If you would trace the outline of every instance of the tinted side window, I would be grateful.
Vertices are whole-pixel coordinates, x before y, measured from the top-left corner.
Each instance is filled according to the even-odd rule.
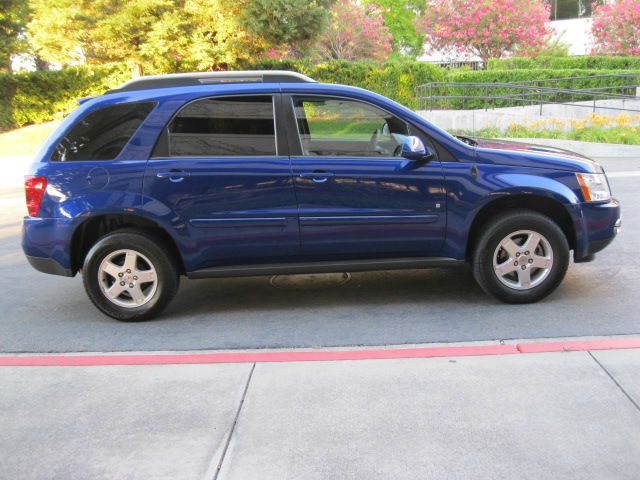
[[[171,123],[168,130],[168,154],[173,157],[188,156],[276,156],[276,140],[272,96],[248,96],[246,97],[212,98],[192,102],[181,110]]]
[[[143,103],[128,103],[109,106],[93,111],[78,121],[73,126],[60,141],[51,155],[50,161],[110,160],[115,159],[128,142],[133,134],[155,106],[155,102],[145,102]]]
[[[408,124],[391,114],[370,104],[352,100],[337,98],[294,97],[293,102],[303,154],[307,156],[344,156],[389,157],[399,155],[399,150],[404,140],[409,134]]]

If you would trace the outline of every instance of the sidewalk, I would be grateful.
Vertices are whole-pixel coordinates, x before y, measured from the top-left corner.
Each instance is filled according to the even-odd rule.
[[[450,350],[409,349],[405,347],[353,351],[361,358],[397,357],[409,351],[416,356],[459,354],[464,356],[328,361],[281,361],[292,352],[248,352],[246,357],[221,357],[217,354],[185,354],[185,359],[243,360],[247,363],[100,365],[97,359],[108,357],[106,363],[136,363],[107,355],[95,355],[89,366],[0,366],[0,458],[3,478],[40,479],[54,478],[227,479],[538,479],[637,479],[640,471],[640,349],[600,350],[597,342],[581,345],[592,350],[566,352],[524,353],[560,349],[559,344],[482,344]],[[314,351],[315,358],[355,358],[343,350]],[[150,359],[157,363],[179,361],[175,356],[157,355]],[[638,344],[638,339],[615,339],[621,347]],[[68,356],[70,363],[83,364],[83,357]]]

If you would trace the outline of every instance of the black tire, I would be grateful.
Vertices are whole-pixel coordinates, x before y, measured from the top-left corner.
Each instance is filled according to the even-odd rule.
[[[493,218],[484,225],[473,250],[472,261],[473,274],[478,284],[488,294],[507,303],[532,303],[540,300],[554,291],[564,278],[569,264],[570,248],[566,237],[561,229],[553,220],[537,212],[528,210],[511,210]],[[503,239],[520,231],[530,231],[540,234],[547,243],[539,243],[542,253],[546,248],[551,248],[552,264],[548,269],[543,268],[537,269],[527,264],[539,261],[531,258],[532,252],[517,251],[518,257],[512,256],[504,249],[497,250]],[[514,272],[499,277],[494,268],[494,256],[500,260],[497,264],[507,266],[505,270],[510,270],[514,264]],[[522,287],[527,284],[520,280],[521,273],[518,269],[528,270],[531,281],[530,287]],[[526,241],[526,234],[514,237],[517,242],[520,238]],[[502,282],[520,283],[520,287],[508,285]],[[506,258],[511,260],[508,264]]]
[[[82,269],[83,283],[86,291],[93,304],[103,313],[117,320],[128,322],[148,320],[159,314],[170,302],[176,294],[179,284],[179,276],[175,258],[171,255],[171,251],[164,242],[154,237],[152,233],[133,229],[122,229],[106,235],[96,242],[86,255]],[[139,286],[142,292],[143,285],[147,292],[144,302],[141,306],[125,306],[117,305],[114,301],[135,303],[134,297],[125,290],[116,300],[109,299],[103,289],[104,282],[111,282],[115,277],[107,276],[99,270],[103,261],[111,255],[115,255],[121,250],[129,250],[139,253],[144,266],[150,263],[155,272],[155,283],[144,283]],[[113,257],[117,259],[123,257]],[[131,297],[130,301],[127,296]]]

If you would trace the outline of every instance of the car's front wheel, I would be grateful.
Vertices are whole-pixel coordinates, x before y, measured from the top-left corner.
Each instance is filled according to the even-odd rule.
[[[486,224],[479,236],[473,255],[473,273],[478,283],[484,291],[503,301],[510,303],[528,303],[537,301],[545,297],[555,290],[564,277],[568,267],[570,250],[566,237],[558,225],[546,216],[536,212],[525,210],[514,210],[501,215]]]
[[[179,278],[175,262],[163,242],[159,242],[146,233],[129,230],[121,230],[107,235],[98,241],[87,254],[83,266],[83,281],[87,294],[96,307],[110,317],[123,321],[139,321],[149,319],[161,312],[173,298],[178,288]]]

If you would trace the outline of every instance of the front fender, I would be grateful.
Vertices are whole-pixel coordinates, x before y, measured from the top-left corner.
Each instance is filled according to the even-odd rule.
[[[447,235],[442,255],[460,259],[465,259],[469,239],[473,236],[472,226],[477,216],[492,203],[503,202],[508,199],[525,204],[529,201],[542,198],[547,201],[551,201],[563,210],[562,214],[570,216],[576,232],[582,231],[581,218],[574,206],[580,203],[579,187],[573,173],[569,172],[496,165],[452,163],[444,166],[448,194],[447,211]]]

